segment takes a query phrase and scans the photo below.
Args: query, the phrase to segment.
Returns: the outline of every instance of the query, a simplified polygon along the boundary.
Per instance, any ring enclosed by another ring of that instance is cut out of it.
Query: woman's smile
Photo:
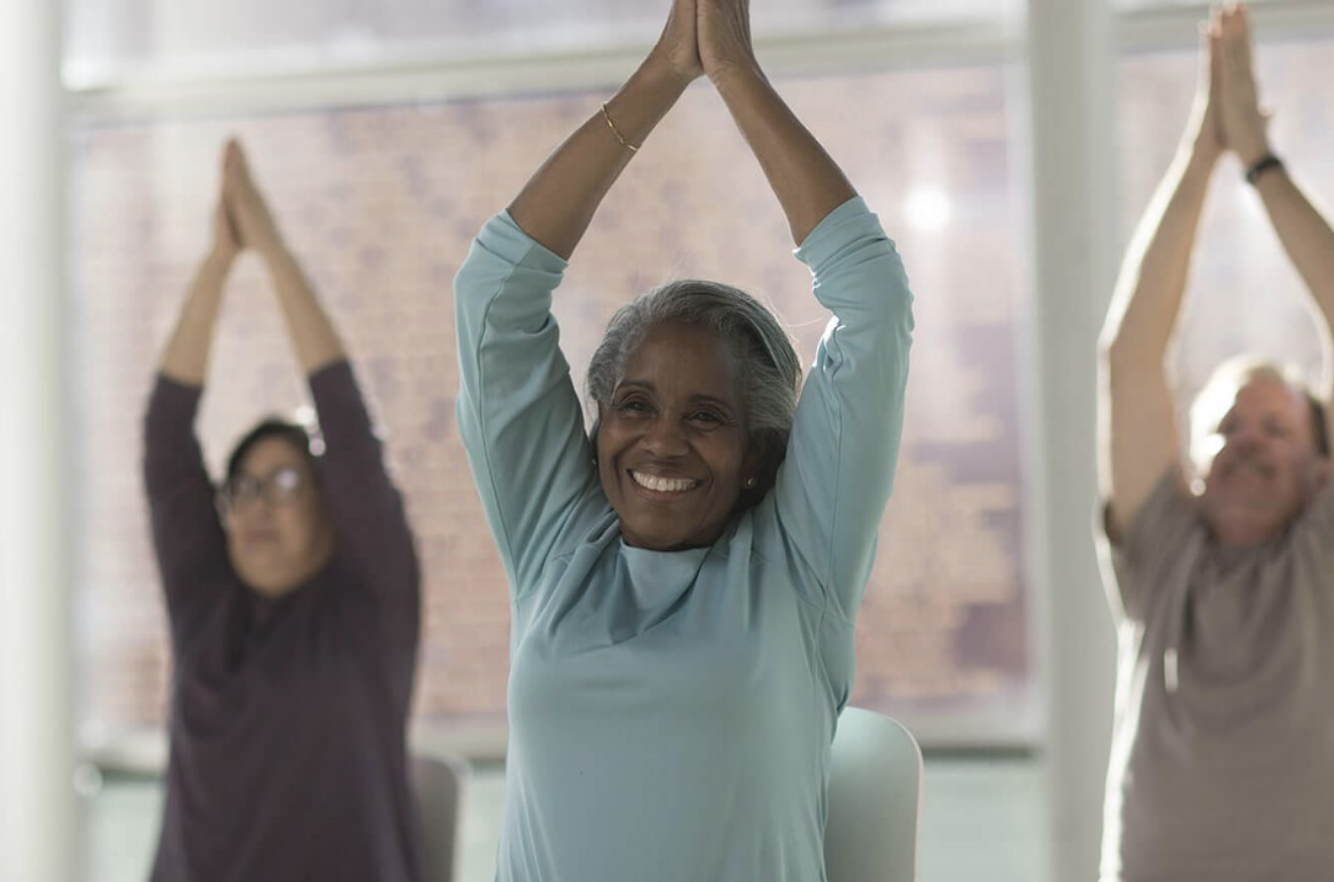
[[[656,494],[661,494],[669,496],[683,494],[700,486],[702,482],[694,479],[659,476],[650,473],[633,470],[627,472],[636,484]]]

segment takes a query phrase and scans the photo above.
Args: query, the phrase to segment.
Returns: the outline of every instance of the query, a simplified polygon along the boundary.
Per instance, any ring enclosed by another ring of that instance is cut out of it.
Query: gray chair
[[[921,753],[912,735],[892,718],[861,708],[845,707],[840,717],[832,751],[824,856],[828,882],[916,882],[917,846],[923,767]]]
[[[418,753],[411,756],[409,772],[410,784],[415,796],[422,833],[420,840],[424,854],[424,882],[454,882],[462,787],[470,772],[468,765],[460,758]]]

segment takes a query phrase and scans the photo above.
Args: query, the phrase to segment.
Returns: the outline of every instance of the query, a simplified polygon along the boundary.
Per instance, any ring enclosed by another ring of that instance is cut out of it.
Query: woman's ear
[[[767,491],[773,480],[774,464],[774,447],[776,440],[770,432],[756,432],[750,434],[742,465],[742,492]]]

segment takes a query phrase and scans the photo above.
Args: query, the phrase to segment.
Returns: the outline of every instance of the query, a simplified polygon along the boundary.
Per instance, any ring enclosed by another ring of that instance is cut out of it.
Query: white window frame
[[[647,44],[625,43],[579,52],[506,53],[488,57],[333,66],[324,64],[301,69],[199,74],[153,68],[64,89],[66,120],[70,126],[150,120],[450,101],[614,89],[643,57]],[[863,28],[757,38],[757,50],[771,73],[777,76],[994,64],[1016,71],[1011,80],[1011,107],[1028,116],[1027,145],[1015,144],[1016,163],[1047,152],[1069,135],[1031,111],[1027,63],[1051,55],[1056,47],[1040,42],[1065,39],[1052,30],[1016,18],[984,18],[904,25],[872,24]],[[1071,428],[1040,417],[1056,405],[1045,397],[1036,363],[1019,365],[1023,405],[1022,459],[1025,473],[1025,562],[1029,639],[1036,700],[1031,714],[1003,719],[959,719],[918,733],[923,742],[937,746],[1041,749],[1048,743],[1052,665],[1068,663],[1064,650],[1047,646],[1052,622],[1062,614],[1052,608],[1052,590],[1097,593],[1092,586],[1055,585],[1062,575],[1052,570],[1050,549],[1063,547],[1088,521],[1058,526],[1044,514],[1051,506],[1048,450],[1063,443]],[[1127,9],[1112,0],[1104,0],[1111,33],[1100,36],[1112,46],[1113,58],[1148,49],[1188,49],[1194,45],[1197,24],[1208,12],[1207,2]],[[1252,10],[1262,40],[1334,31],[1334,5],[1325,0],[1260,0]],[[1016,167],[1015,181],[1029,186],[1020,201],[1037,206],[1057,199],[1057,179]],[[1039,296],[1019,333],[1034,340],[1048,372],[1071,356],[1041,340]],[[1034,266],[1026,268],[1023,288],[1033,294],[1045,252],[1030,223],[1026,234]],[[1118,208],[1110,198],[1098,211],[1105,229],[1118,229]],[[1029,0],[1033,8],[1054,0]],[[1060,0],[1095,5],[1099,0]],[[1074,161],[1097,162],[1091,155]],[[1093,310],[1101,316],[1104,299]],[[474,741],[468,749],[484,749]]]

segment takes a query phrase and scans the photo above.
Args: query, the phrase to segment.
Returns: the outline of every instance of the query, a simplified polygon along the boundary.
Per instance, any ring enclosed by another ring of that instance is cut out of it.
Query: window
[[[581,51],[628,43],[648,47],[659,32],[667,5],[661,0],[572,0],[555,5],[537,0],[332,0],[310,3],[239,0],[224,4],[193,0],[69,0],[69,24],[66,47],[66,78],[74,86],[114,84],[123,76],[148,75],[232,76],[261,72],[451,61],[509,52]],[[847,31],[869,25],[938,23],[1008,15],[1020,8],[1019,0],[768,0],[754,9],[756,34],[808,37],[830,31]]]
[[[416,711],[420,721],[488,726],[503,720],[509,613],[504,577],[477,502],[452,419],[456,386],[450,279],[480,224],[508,201],[549,150],[596,107],[600,95],[577,94],[412,107],[377,107],[219,120],[80,127],[72,150],[80,396],[83,560],[79,572],[85,733],[93,738],[163,722],[167,699],[169,654],[139,480],[139,422],[158,352],[207,240],[220,144],[229,133],[240,132],[289,236],[345,336],[375,412],[388,431],[390,461],[405,490],[425,565],[426,612]],[[1035,732],[1024,582],[1017,365],[1019,210],[1009,179],[1009,119],[1002,68],[981,66],[789,80],[782,91],[845,167],[900,245],[918,296],[912,387],[895,497],[884,523],[881,551],[859,624],[856,702],[888,710],[916,725],[923,737],[988,713],[994,733]],[[611,311],[633,293],[680,274],[722,278],[769,298],[794,330],[808,359],[824,323],[776,202],[717,97],[703,87],[686,95],[614,190],[573,262],[557,304],[568,360],[581,372]],[[198,429],[216,474],[232,441],[257,416],[304,400],[296,369],[262,271],[249,261],[232,276]]]

